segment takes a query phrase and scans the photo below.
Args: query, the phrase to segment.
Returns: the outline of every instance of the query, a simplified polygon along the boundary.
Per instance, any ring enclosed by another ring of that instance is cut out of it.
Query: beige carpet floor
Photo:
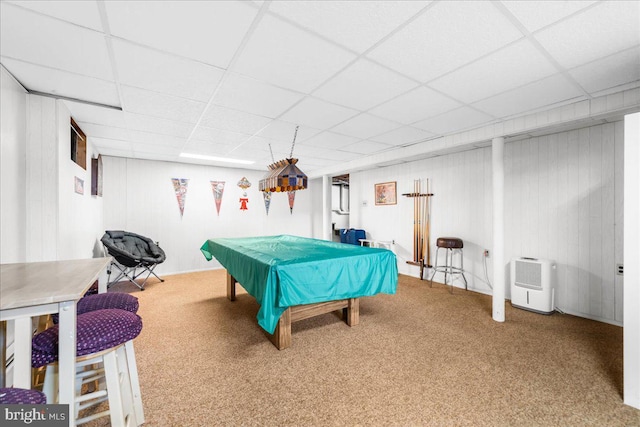
[[[360,325],[348,327],[336,312],[294,323],[291,348],[278,352],[256,323],[257,303],[240,288],[237,302],[226,300],[225,270],[167,276],[164,283],[152,281],[142,293],[128,284],[117,284],[109,290],[130,292],[139,298],[144,327],[135,344],[147,426],[606,426],[640,426],[640,412],[622,403],[622,328],[559,313],[547,316],[512,308],[507,302],[505,323],[493,322],[491,315],[491,297],[458,289],[451,295],[446,287],[401,275],[397,294],[362,298],[360,305]],[[106,418],[91,425],[108,425]]]

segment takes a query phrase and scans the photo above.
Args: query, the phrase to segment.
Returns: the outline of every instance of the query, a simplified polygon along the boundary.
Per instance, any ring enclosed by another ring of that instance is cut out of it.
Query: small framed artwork
[[[99,157],[91,159],[91,194],[102,198],[102,159],[101,155],[97,155]]]
[[[390,182],[375,184],[375,205],[395,205],[397,201],[396,182]]]
[[[82,195],[84,194],[84,181],[76,176],[75,179],[75,192]]]

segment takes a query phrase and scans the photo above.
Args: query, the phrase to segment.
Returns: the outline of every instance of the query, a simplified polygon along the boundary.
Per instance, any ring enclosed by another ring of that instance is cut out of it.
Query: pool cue
[[[416,198],[414,198],[414,254],[413,261],[418,263],[419,259],[418,253],[419,241],[419,224],[418,209],[419,207],[417,202],[418,202]],[[419,180],[414,180],[414,194],[420,193],[417,188]]]

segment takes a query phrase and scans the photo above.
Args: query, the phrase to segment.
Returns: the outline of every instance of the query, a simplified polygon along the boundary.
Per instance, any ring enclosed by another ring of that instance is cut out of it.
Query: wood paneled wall
[[[270,209],[267,216],[262,193],[258,189],[258,182],[267,172],[250,170],[103,156],[103,195],[104,229],[109,230],[125,230],[147,236],[160,243],[167,255],[167,260],[156,269],[160,274],[177,273],[209,269],[221,267],[216,261],[207,262],[199,249],[208,238],[288,234],[312,237],[312,191],[322,192],[321,188],[296,191],[294,209],[290,211],[286,192],[272,194]],[[189,183],[184,212],[181,218],[171,178],[189,178]],[[212,180],[226,182],[219,216],[216,210],[211,184]],[[249,210],[241,211],[239,201],[242,191],[236,184],[245,175],[252,184],[247,190]]]
[[[550,259],[555,262],[556,306],[565,312],[617,324],[622,322],[622,276],[616,275],[616,264],[622,263],[623,153],[623,122],[616,122],[508,143],[505,147],[505,256],[508,263],[512,258],[523,256]],[[418,269],[405,263],[412,258],[413,205],[411,200],[399,195],[411,191],[413,179],[430,179],[433,194],[431,252],[435,255],[435,239],[439,236],[455,236],[464,239],[464,262],[470,289],[485,293],[493,292],[485,279],[483,249],[492,249],[492,229],[491,148],[473,150],[351,174],[351,227],[365,229],[369,237],[382,240],[395,240],[400,272],[418,276]],[[398,180],[398,204],[394,206],[375,206],[373,194],[374,183]],[[494,274],[491,261],[487,260],[487,270],[490,281]],[[506,264],[504,274],[510,284],[509,268]]]

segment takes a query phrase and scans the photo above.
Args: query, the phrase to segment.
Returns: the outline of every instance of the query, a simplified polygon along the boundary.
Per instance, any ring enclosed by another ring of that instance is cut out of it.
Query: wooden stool
[[[142,321],[139,316],[126,310],[116,309],[100,309],[77,315],[76,397],[74,410],[78,416],[79,411],[108,400],[109,410],[76,420],[76,425],[81,424],[109,414],[111,426],[137,426],[144,423],[138,376],[132,340],[137,337],[142,329]],[[32,341],[32,368],[48,365],[43,388],[48,403],[55,403],[57,399],[57,357],[58,327],[56,325],[35,336]],[[100,380],[102,387],[92,392],[81,394],[82,384]]]
[[[432,288],[433,278],[437,272],[444,273],[444,284],[447,285],[447,275],[451,276],[451,284],[450,293],[453,293],[453,279],[454,275],[461,275],[465,284],[465,290],[467,290],[468,286],[463,267],[463,242],[461,239],[453,237],[441,237],[437,239],[437,247],[435,257],[435,263],[432,274],[429,281]],[[439,264],[438,253],[441,248],[445,249],[445,261],[444,265]],[[454,266],[453,256],[456,251],[458,251],[460,255],[460,261],[459,266]]]

